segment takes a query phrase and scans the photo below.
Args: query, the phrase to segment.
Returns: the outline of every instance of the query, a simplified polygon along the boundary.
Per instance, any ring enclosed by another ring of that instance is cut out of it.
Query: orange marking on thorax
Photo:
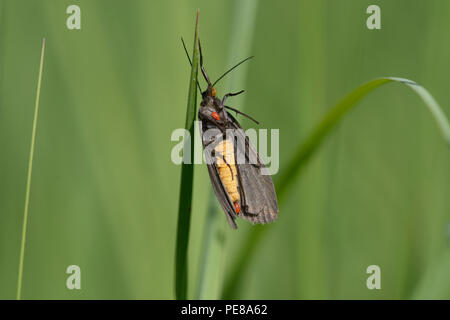
[[[218,113],[216,112],[212,112],[211,116],[216,120],[219,121],[220,119],[220,117]]]

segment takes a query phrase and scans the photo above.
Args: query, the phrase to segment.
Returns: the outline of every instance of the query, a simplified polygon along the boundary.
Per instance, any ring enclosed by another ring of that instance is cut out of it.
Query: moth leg
[[[217,154],[217,156],[221,158],[221,160],[225,162],[225,163],[228,167],[230,169],[232,181],[233,179],[234,181],[234,177],[231,165],[227,162],[225,158],[220,154]]]
[[[223,105],[221,103],[220,108],[222,112],[223,110],[224,122],[226,125],[228,122],[228,114]]]
[[[250,141],[248,136],[245,136],[245,156],[248,163],[257,168],[261,168],[262,164],[260,161],[258,156],[256,156],[256,163],[253,163],[251,162],[248,154],[247,151],[248,150],[250,151],[251,146],[250,145]]]
[[[225,94],[223,98],[222,99],[222,105],[225,105],[225,102],[227,98],[231,96],[235,96],[240,94],[244,92],[246,90],[241,90],[241,91],[234,93],[229,93]]]
[[[242,179],[240,171],[239,166],[237,163],[236,158],[235,160],[236,164],[236,168],[238,180],[238,188],[241,200],[242,206],[244,209],[245,207],[244,212],[248,211],[247,210],[246,208],[247,208],[244,190],[243,191],[243,186]],[[235,157],[237,154],[237,143],[235,143],[234,146],[234,151]]]
[[[256,157],[256,161],[258,162],[254,163],[250,163],[250,159],[249,162],[250,164],[257,168],[261,168],[262,167],[262,163],[261,163],[257,152],[255,150],[255,152],[257,156]],[[250,145],[250,141],[248,136],[246,136],[246,147],[248,146],[249,151],[251,147]],[[247,156],[248,158],[248,155]]]
[[[259,124],[259,122],[252,117],[247,114],[236,109],[229,106],[224,105],[224,107],[235,112],[237,113],[235,114],[240,114],[246,117],[251,120],[257,124]]]

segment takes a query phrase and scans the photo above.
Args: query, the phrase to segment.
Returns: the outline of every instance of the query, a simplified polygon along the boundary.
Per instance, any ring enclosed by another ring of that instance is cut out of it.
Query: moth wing
[[[216,196],[224,211],[229,224],[233,229],[238,229],[235,221],[236,217],[233,204],[220,178],[217,166],[215,161],[209,152],[204,152],[205,158],[207,162],[208,171],[213,188],[215,192]],[[205,142],[202,137],[203,145],[204,149],[206,149]]]
[[[242,141],[246,141],[246,145],[245,151],[246,163],[237,164],[237,169],[240,182],[240,191],[242,200],[241,209],[242,215],[239,215],[252,223],[258,223],[262,224],[271,222],[276,220],[278,215],[278,207],[275,189],[270,175],[263,175],[260,171],[266,167],[260,158],[255,148],[246,134],[238,122],[229,112],[228,115],[232,120],[232,124],[235,130],[235,136]],[[257,159],[258,165],[248,163],[248,159]]]

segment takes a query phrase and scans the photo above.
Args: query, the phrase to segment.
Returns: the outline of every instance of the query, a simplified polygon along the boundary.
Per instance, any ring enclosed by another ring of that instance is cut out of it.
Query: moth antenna
[[[200,42],[200,38],[199,37],[198,42],[200,57],[200,65],[201,71],[208,85],[208,88],[213,87],[211,84],[209,77],[207,74],[205,69],[203,65],[203,57],[202,50]]]
[[[228,70],[217,79],[212,85],[213,87],[224,77],[230,72],[248,60],[249,60],[255,57],[254,56],[250,56],[246,58],[238,63]]]
[[[181,39],[184,49],[185,52],[188,60],[192,68],[192,62],[191,60],[185,44],[183,37],[181,37]],[[196,80],[197,86],[199,90],[200,94],[202,94],[202,91],[200,86],[198,80]]]

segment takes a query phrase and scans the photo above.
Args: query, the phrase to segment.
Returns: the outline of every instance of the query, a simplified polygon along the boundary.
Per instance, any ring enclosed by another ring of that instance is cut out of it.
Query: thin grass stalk
[[[25,200],[23,221],[22,228],[22,233],[19,264],[18,271],[17,296],[16,295],[17,300],[20,300],[22,295],[22,287],[23,271],[25,251],[26,238],[28,217],[29,209],[29,203],[31,187],[31,183],[33,164],[35,145],[37,126],[39,107],[40,94],[44,60],[45,50],[45,38],[43,38],[42,43],[39,71],[37,89],[35,103],[34,117],[32,130],[30,151],[29,158],[27,179]]]
[[[175,293],[176,299],[187,299],[188,281],[188,247],[190,224],[192,201],[193,179],[194,168],[193,161],[193,152],[190,152],[190,162],[183,161],[182,167],[180,187],[177,231],[175,261]],[[199,54],[198,47],[198,28],[199,12],[197,9],[197,13],[194,38],[194,46],[192,58],[192,63],[186,115],[185,129],[189,131],[189,136],[184,136],[184,144],[183,153],[187,150],[194,150],[193,135],[194,137],[194,123],[196,111],[197,99],[197,82]],[[185,160],[185,154],[182,159]]]

